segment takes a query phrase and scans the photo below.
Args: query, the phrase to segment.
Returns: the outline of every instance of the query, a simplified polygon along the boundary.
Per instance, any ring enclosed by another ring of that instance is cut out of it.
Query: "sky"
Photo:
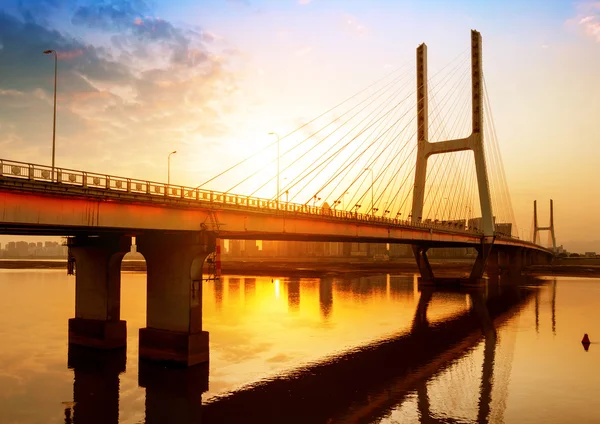
[[[389,70],[414,61],[415,49],[422,41],[428,44],[430,74],[443,66],[469,47],[471,28],[482,32],[484,70],[505,170],[518,226],[528,233],[532,222],[532,204],[537,198],[541,224],[548,220],[548,199],[554,199],[557,240],[568,248],[600,251],[599,131],[596,118],[600,109],[600,1],[533,0],[529,1],[437,0],[404,1],[272,0],[2,0],[0,7],[0,158],[50,165],[52,144],[53,58],[41,53],[48,48],[58,51],[56,166],[156,181],[167,180],[167,158],[171,150],[171,182],[194,187],[274,141],[269,131],[284,135],[385,75]],[[224,190],[239,174],[212,188]]]

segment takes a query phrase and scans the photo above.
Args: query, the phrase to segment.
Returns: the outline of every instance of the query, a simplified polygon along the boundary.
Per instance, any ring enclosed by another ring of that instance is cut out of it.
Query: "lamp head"
[[[54,50],[46,50],[42,53],[45,54],[50,54],[54,52]]]

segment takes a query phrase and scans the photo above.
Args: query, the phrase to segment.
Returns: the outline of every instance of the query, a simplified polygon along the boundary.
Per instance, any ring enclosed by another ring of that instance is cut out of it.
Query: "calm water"
[[[351,279],[291,279],[264,277],[226,277],[220,282],[204,283],[204,328],[210,332],[211,359],[209,367],[175,371],[137,362],[138,329],[145,325],[145,273],[122,272],[122,319],[127,320],[129,338],[127,352],[101,355],[67,348],[67,320],[74,315],[74,279],[63,270],[0,270],[0,423],[164,423],[221,422],[361,422],[406,423],[415,422],[600,423],[600,344],[591,344],[587,353],[579,342],[586,331],[593,340],[600,340],[600,279],[561,278],[532,281],[520,288],[505,283],[470,292],[420,291],[413,275],[388,275]]]

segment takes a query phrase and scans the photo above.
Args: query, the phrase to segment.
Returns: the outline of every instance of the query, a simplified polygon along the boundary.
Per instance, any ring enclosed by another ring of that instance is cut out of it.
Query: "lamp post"
[[[270,132],[267,134],[271,135],[275,135],[277,138],[277,192],[276,196],[277,202],[277,206],[279,203],[279,189],[280,191],[279,184],[280,163],[280,137],[278,133],[274,132]]]
[[[371,168],[365,168],[365,171],[370,171],[371,173],[371,215],[374,215],[374,205],[373,186],[373,169]]]
[[[55,146],[56,124],[56,106],[57,100],[56,102],[57,96],[57,54],[56,50],[50,49],[52,50],[46,50],[42,53],[47,54],[54,54],[55,63],[54,76],[54,102],[53,125],[52,150],[52,181],[54,181],[55,169]]]
[[[171,155],[175,154],[178,152],[176,151],[172,151],[168,156],[168,185],[170,185],[170,163]]]

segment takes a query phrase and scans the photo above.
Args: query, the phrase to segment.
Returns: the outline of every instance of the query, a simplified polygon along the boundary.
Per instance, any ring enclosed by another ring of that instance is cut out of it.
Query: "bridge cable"
[[[285,167],[284,166],[283,173],[305,156],[326,140],[333,134],[370,106],[382,96],[386,92],[382,91],[388,86],[381,88],[382,93],[346,121],[340,126],[327,135],[316,144],[304,153],[292,163]],[[332,146],[326,152],[334,148],[337,144],[341,143],[344,139],[349,134],[366,120],[366,117],[345,134]],[[294,180],[284,187],[284,191],[294,187],[297,181],[306,170],[306,169],[295,177]],[[259,190],[275,179],[277,177],[274,176],[257,189],[255,192]],[[297,144],[281,156],[284,156],[299,146]],[[403,87],[395,91],[395,93],[402,91]],[[310,136],[301,143],[300,144],[309,139],[317,133]],[[261,169],[251,175],[254,176],[263,169]],[[387,98],[390,99],[395,95],[393,94]],[[372,113],[366,116],[368,118]],[[236,186],[240,184],[239,182]]]
[[[436,199],[440,189],[439,184],[435,184],[437,177],[442,169],[447,169],[447,165],[443,168],[442,164],[435,166],[439,162],[444,162],[445,158],[443,154],[439,154],[434,156],[432,167],[432,171],[435,170],[435,173],[431,172],[426,175],[426,185],[428,189],[424,197],[424,205],[427,204],[435,186],[434,201]],[[446,95],[453,94],[457,91],[462,82],[464,86],[464,79],[468,71],[465,71]],[[453,96],[454,100],[451,108],[454,108],[459,100],[459,96]],[[434,122],[437,122],[436,119],[440,114],[443,106],[440,106],[437,113],[434,118]],[[431,202],[430,204],[427,216],[431,213]],[[443,159],[439,159],[441,155]],[[426,217],[421,217],[422,219]]]
[[[326,186],[331,183],[331,181],[338,177],[340,175],[338,172],[338,175],[333,175],[330,179],[324,186]],[[362,170],[357,177],[355,179],[350,185],[348,188],[354,184],[360,177],[363,173]],[[367,161],[369,166],[372,167],[374,163],[373,161]],[[351,163],[351,164],[355,164],[358,158],[355,158]],[[334,203],[336,205],[339,200],[339,196]],[[390,128],[388,128],[387,130],[386,128],[386,133],[389,132]],[[318,194],[324,187],[323,187],[316,193]],[[355,202],[354,201],[354,197],[352,200],[351,198],[351,203]],[[359,199],[362,199],[367,192],[365,192],[365,194]],[[377,179],[379,180],[380,176],[379,173]],[[372,157],[375,153],[375,152],[370,156]],[[373,143],[369,146],[370,148],[373,144]],[[389,142],[387,146],[385,147],[389,146]]]
[[[328,114],[342,105],[352,100],[391,76],[398,72],[403,68],[414,62],[414,60],[411,60],[398,67],[368,86],[329,109],[322,113],[316,117],[283,136],[279,140],[279,142],[304,128],[313,122]],[[225,170],[195,188],[199,188],[216,179],[240,165],[262,153],[274,147],[277,143],[277,141],[268,145],[262,149]]]
[[[447,92],[443,98],[441,104],[434,103],[432,110],[433,113],[430,113],[430,115],[437,116],[440,112],[442,107],[446,105],[451,97],[450,95],[456,90],[457,83],[455,83],[452,89]],[[398,211],[397,216],[402,214],[401,210],[403,210],[405,204],[409,197],[412,193],[408,191],[400,206]],[[438,124],[434,130],[430,139],[435,139],[435,136],[440,132],[440,128]],[[412,168],[410,173],[407,177],[412,174],[415,167]],[[402,184],[403,186],[407,179],[407,178],[405,180]],[[461,81],[463,77],[458,80]],[[396,195],[398,196],[399,190]],[[454,101],[456,103],[456,97]],[[415,164],[416,167],[416,161]]]
[[[357,202],[362,202],[362,199],[364,199],[364,197],[368,195],[370,187],[370,185],[363,193],[359,198]],[[459,69],[462,64],[460,64],[455,68]],[[411,123],[415,118],[416,120],[416,115],[414,115],[412,121],[411,119]],[[453,72],[449,74],[452,76],[456,73],[455,72]],[[437,84],[439,85],[443,80],[447,79],[448,76]],[[354,203],[354,198],[353,196],[352,203]],[[378,177],[379,179],[379,174]],[[362,183],[361,186],[362,188]]]
[[[402,80],[409,73],[408,69],[407,72],[379,89],[374,93],[366,98],[334,120],[329,122],[317,131],[313,133],[281,155],[283,157],[290,153],[295,149],[299,147],[316,135],[347,114],[351,112],[359,106],[368,101],[371,100],[370,102],[344,122],[343,124],[336,128],[308,151],[307,153],[318,146],[330,136],[354,118],[375,102],[382,96],[385,94],[387,88],[394,85]],[[229,189],[230,192],[240,185],[264,170],[264,167],[259,169]],[[267,181],[264,185],[265,185],[274,180],[278,176],[274,176]],[[276,162],[278,158],[274,158],[270,163]],[[317,118],[310,122],[314,122]],[[284,171],[288,169],[287,166]]]

